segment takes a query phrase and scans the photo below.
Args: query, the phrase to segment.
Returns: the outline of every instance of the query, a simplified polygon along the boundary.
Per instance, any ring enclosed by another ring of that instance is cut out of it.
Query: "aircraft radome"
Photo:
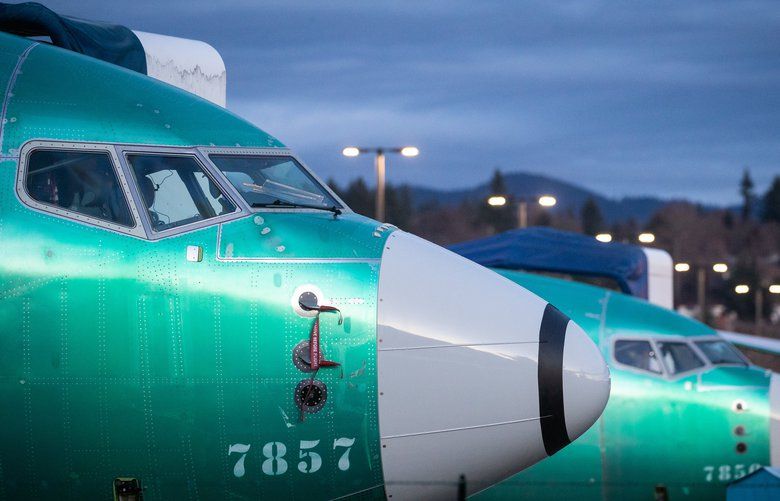
[[[144,499],[323,499],[357,495],[367,498],[420,499],[453,498],[462,473],[472,494],[552,454],[588,429],[601,413],[609,395],[609,372],[596,346],[581,329],[544,300],[508,280],[415,236],[355,214],[280,141],[213,103],[138,72],[42,42],[0,32],[0,87],[3,97],[0,138],[0,456],[0,499],[132,499],[142,486]],[[141,37],[164,44],[168,38]]]
[[[586,500],[667,499],[724,499],[727,484],[765,465],[780,464],[780,378],[772,372],[752,365],[727,341],[706,325],[640,299],[607,289],[537,275],[501,270],[503,275],[557,305],[596,341],[609,364],[612,376],[612,393],[608,404],[598,423],[574,443],[557,455],[477,495],[478,500],[507,499],[569,499]]]

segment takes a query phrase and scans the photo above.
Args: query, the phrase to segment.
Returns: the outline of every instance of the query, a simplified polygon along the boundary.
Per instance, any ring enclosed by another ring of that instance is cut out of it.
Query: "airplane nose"
[[[382,466],[388,499],[453,499],[460,476],[464,475],[469,496],[549,456],[586,431],[601,414],[609,394],[609,372],[597,347],[579,327],[546,301],[508,280],[453,253],[404,232],[396,231],[388,238],[382,258],[378,298],[378,392]]]
[[[545,428],[553,419],[541,419],[544,442],[548,455],[551,455],[587,431],[600,416],[608,401],[611,386],[609,370],[598,348],[581,328],[558,311],[567,321],[561,371],[562,375],[563,413],[564,426],[544,437]],[[555,388],[555,382],[539,381],[540,395],[552,393],[550,388]],[[540,415],[558,416],[553,405],[548,410],[540,409]],[[541,352],[546,344],[541,339],[540,350],[540,367],[547,367],[546,363]],[[548,304],[547,308],[555,308]],[[561,433],[565,429],[566,434]]]

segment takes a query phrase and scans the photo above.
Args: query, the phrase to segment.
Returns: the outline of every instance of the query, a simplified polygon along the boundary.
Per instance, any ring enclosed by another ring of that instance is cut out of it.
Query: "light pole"
[[[528,227],[528,200],[524,197],[519,197],[515,198],[510,196],[502,195],[492,195],[487,200],[488,205],[495,207],[501,207],[510,204],[515,204],[518,228],[523,229]],[[551,207],[556,205],[557,199],[551,195],[539,195],[536,202],[543,207]]]
[[[637,240],[641,243],[646,244],[653,243],[656,238],[654,233],[648,232],[643,232],[637,235]],[[595,239],[603,243],[609,243],[613,241],[613,234],[606,232],[600,232],[594,236]],[[624,239],[624,243],[628,243],[628,239]]]
[[[341,151],[343,155],[349,157],[356,157],[363,153],[375,153],[375,166],[377,179],[375,213],[375,217],[378,221],[383,222],[385,218],[385,209],[386,205],[385,200],[386,156],[387,153],[395,153],[407,157],[415,157],[419,155],[419,149],[413,146],[397,147],[360,147],[348,146]]]
[[[754,335],[761,336],[763,332],[763,323],[764,289],[766,288],[771,295],[780,294],[780,285],[776,284],[769,285],[760,285],[755,288],[754,303],[755,325]],[[749,293],[751,289],[749,285],[745,284],[739,284],[734,287],[734,292],[741,295]]]
[[[706,289],[708,265],[700,264],[696,265],[697,285],[697,300],[699,311],[699,319],[706,324],[706,316],[705,312],[706,306]],[[713,272],[722,274],[728,272],[728,264],[720,262],[712,264],[711,268]],[[692,267],[689,263],[683,262],[679,262],[674,265],[674,270],[679,273],[684,273],[690,271]]]

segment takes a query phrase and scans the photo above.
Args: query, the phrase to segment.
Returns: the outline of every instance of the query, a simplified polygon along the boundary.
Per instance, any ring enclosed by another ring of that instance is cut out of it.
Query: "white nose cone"
[[[468,495],[493,485],[559,450],[587,430],[602,412],[609,394],[609,372],[598,350],[582,330],[546,301],[508,280],[472,262],[407,233],[396,231],[387,240],[380,273],[378,319],[379,422],[382,447],[382,462],[387,495],[393,499],[454,499],[461,474],[465,476]]]
[[[584,433],[600,416],[608,401],[610,390],[610,378],[609,371],[597,347],[580,327],[573,322],[569,321],[565,339],[563,362],[563,389],[566,431],[571,442]]]

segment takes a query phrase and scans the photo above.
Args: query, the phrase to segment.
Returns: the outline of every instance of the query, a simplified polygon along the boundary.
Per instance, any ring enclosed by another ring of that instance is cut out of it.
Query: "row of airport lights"
[[[356,157],[361,154],[370,153],[375,154],[375,165],[377,177],[376,208],[376,219],[383,221],[385,216],[385,201],[386,153],[392,153],[399,154],[405,157],[415,157],[419,155],[419,150],[416,146],[393,147],[361,147],[349,146],[342,149],[342,154],[347,157]],[[487,204],[491,207],[514,206],[517,212],[517,222],[519,228],[526,228],[528,223],[528,200],[524,197],[514,197],[506,195],[493,195],[487,198]],[[554,207],[557,203],[557,198],[547,193],[536,197],[536,203],[543,208]],[[642,232],[636,237],[640,243],[649,244],[655,242],[655,235],[650,232]],[[692,266],[686,262],[679,262],[674,265],[675,272],[689,272]],[[712,265],[712,270],[717,273],[725,273],[729,270],[727,263],[716,263]],[[613,236],[609,233],[600,233],[595,235],[595,239],[604,243],[612,242]],[[737,294],[746,294],[750,292],[750,286],[746,284],[737,284],[734,289]],[[773,284],[768,286],[768,292],[772,294],[780,294],[780,284]],[[756,293],[761,294],[763,289],[759,287]],[[704,269],[700,267],[700,275]]]
[[[774,295],[780,293],[780,284],[768,284],[770,285],[759,286],[755,288],[754,306],[756,322],[755,325],[755,335],[761,335],[763,328],[763,317],[764,295],[765,290]],[[697,292],[700,314],[703,315],[705,310],[705,300],[706,278],[707,266],[697,266]],[[684,273],[689,272],[693,268],[691,264],[686,262],[677,262],[674,266],[674,270],[679,273]],[[712,272],[722,274],[728,272],[729,268],[726,263],[719,262],[711,265]],[[751,292],[751,286],[747,284],[742,283],[734,286],[734,292],[739,295],[744,295]]]
[[[385,199],[386,153],[400,154],[405,157],[415,157],[419,155],[419,150],[416,146],[393,147],[360,147],[350,146],[342,149],[342,154],[347,157],[356,157],[362,154],[371,153],[375,155],[375,165],[377,180],[375,218],[382,222],[385,218]],[[528,226],[528,199],[524,197],[517,197],[496,194],[488,197],[487,204],[492,207],[501,207],[509,205],[515,208],[517,220],[517,226],[522,229]],[[702,316],[705,310],[706,284],[706,267],[699,265],[697,273],[697,293],[699,306]],[[756,290],[755,306],[757,322],[756,331],[760,334],[763,303],[763,288],[759,286]],[[557,205],[557,200],[554,196],[547,194],[535,196],[537,204],[544,209]],[[637,240],[644,244],[652,244],[655,240],[655,235],[650,232],[643,232],[637,235]],[[684,273],[691,270],[691,265],[686,262],[679,262],[674,264],[674,270],[679,273]],[[724,263],[713,263],[712,271],[722,274],[728,272],[728,265]],[[613,236],[609,233],[600,233],[595,235],[595,239],[604,243],[612,242]],[[746,284],[737,284],[734,289],[735,293],[742,295],[750,292],[750,286]],[[767,289],[770,294],[780,294],[780,284],[771,284]]]
[[[382,221],[385,217],[385,199],[386,153],[400,154],[405,157],[415,157],[419,155],[419,150],[416,146],[393,147],[361,147],[349,146],[342,149],[342,154],[347,157],[356,157],[361,154],[371,153],[375,154],[375,166],[377,178],[376,205],[376,219]],[[506,195],[493,195],[487,198],[487,204],[491,207],[514,206],[517,216],[517,224],[519,228],[526,228],[528,224],[528,199],[524,197],[514,197]],[[555,206],[558,202],[555,196],[545,194],[534,197],[540,207],[547,208]],[[650,232],[642,232],[636,237],[640,243],[649,244],[655,242],[655,235]],[[679,262],[674,264],[674,271],[683,273],[691,270],[691,265],[686,262]],[[728,272],[728,265],[724,263],[714,263],[711,268],[714,272],[722,274]],[[600,233],[595,235],[595,239],[604,243],[612,242],[613,236],[609,233]],[[750,292],[750,286],[746,284],[737,284],[733,290],[738,294],[746,294]],[[705,268],[699,266],[699,288],[703,289],[705,281]],[[780,284],[770,284],[767,289],[770,294],[780,294]],[[763,288],[758,287],[756,291],[758,305],[763,303]]]
[[[637,240],[641,243],[647,244],[655,242],[655,234],[648,232],[642,232],[637,236]],[[601,242],[605,243],[609,243],[613,241],[613,236],[609,233],[600,233],[595,235],[595,239]]]
[[[384,221],[386,213],[385,193],[386,189],[386,154],[390,153],[399,154],[405,157],[415,157],[419,155],[419,149],[415,146],[391,147],[367,147],[349,146],[342,149],[342,154],[347,157],[356,157],[362,154],[374,154],[374,159],[377,181],[375,212],[375,220]],[[517,197],[497,194],[490,196],[487,200],[487,204],[492,207],[511,206],[515,208],[517,215],[517,224],[519,228],[526,228],[528,224],[528,200],[524,197]],[[553,196],[544,194],[535,197],[538,205],[545,208],[555,206],[558,200]]]

